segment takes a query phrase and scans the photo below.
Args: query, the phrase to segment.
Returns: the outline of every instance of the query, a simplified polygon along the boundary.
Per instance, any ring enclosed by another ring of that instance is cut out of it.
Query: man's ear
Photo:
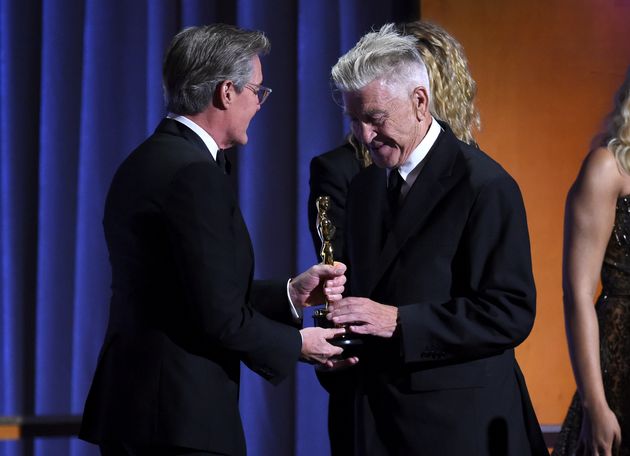
[[[421,121],[425,120],[429,113],[429,96],[427,90],[424,86],[419,86],[414,89],[413,96],[414,109],[415,111],[417,120]]]
[[[234,83],[229,80],[225,80],[220,83],[216,88],[214,94],[214,102],[216,107],[220,109],[228,109],[230,105],[234,102],[234,97],[236,93]]]

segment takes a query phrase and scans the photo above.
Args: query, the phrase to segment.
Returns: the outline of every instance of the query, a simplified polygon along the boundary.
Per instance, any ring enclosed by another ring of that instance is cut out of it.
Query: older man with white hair
[[[352,181],[347,204],[347,245],[350,296],[331,305],[331,320],[366,338],[360,363],[344,371],[331,374],[353,398],[352,423],[347,423],[347,445],[355,455],[536,455],[548,453],[513,349],[528,336],[535,318],[535,292],[525,211],[518,185],[502,167],[482,151],[457,140],[447,124],[438,122],[430,113],[430,90],[427,72],[412,37],[403,36],[390,24],[364,36],[354,48],[340,58],[332,71],[333,81],[341,96],[355,136],[368,147],[374,163]],[[328,382],[334,395],[335,380]],[[333,454],[341,454],[340,449],[333,447]]]

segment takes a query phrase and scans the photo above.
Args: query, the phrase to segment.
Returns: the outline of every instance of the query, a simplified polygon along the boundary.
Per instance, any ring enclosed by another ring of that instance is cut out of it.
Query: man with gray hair
[[[288,282],[252,282],[254,262],[249,236],[228,177],[229,169],[222,150],[247,141],[247,126],[272,90],[264,87],[259,55],[269,51],[269,42],[262,33],[222,24],[188,28],[174,37],[164,59],[163,82],[168,115],[147,140],[131,153],[115,173],[107,198],[103,223],[112,267],[112,293],[108,327],[84,413],[80,438],[99,444],[102,455],[164,456],[210,454],[245,455],[245,444],[238,405],[240,361],[275,385],[292,372],[298,358],[332,367],[331,357],[343,351],[325,341],[344,329],[300,328],[302,307],[327,300],[338,301],[345,286],[344,265],[316,265]]]
[[[345,423],[329,423],[334,431],[333,454],[378,455],[539,455],[547,452],[522,374],[514,357],[514,348],[528,336],[535,318],[535,293],[525,212],[519,187],[503,168],[483,152],[456,139],[447,124],[437,122],[430,112],[430,89],[426,69],[411,36],[401,36],[390,23],[362,38],[332,69],[332,79],[343,100],[344,109],[351,122],[353,134],[368,147],[374,163],[354,178],[348,195],[346,239],[350,296],[331,305],[331,320],[366,338],[359,364],[340,372],[331,371],[325,383],[331,394],[346,394],[352,397]]]

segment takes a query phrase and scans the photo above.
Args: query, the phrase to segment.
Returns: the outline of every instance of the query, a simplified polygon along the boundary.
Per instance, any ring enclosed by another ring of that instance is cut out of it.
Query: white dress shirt
[[[185,125],[196,133],[202,140],[210,152],[214,160],[216,161],[217,154],[219,147],[211,135],[200,126],[190,119],[182,115],[178,115],[169,113],[167,117],[171,119],[181,123]]]
[[[429,151],[436,141],[442,129],[438,122],[431,116],[431,124],[425,136],[418,145],[412,152],[408,158],[397,170],[402,177],[404,182],[401,188],[400,200],[404,199],[423,168],[424,161]],[[386,175],[388,177],[391,171],[396,171],[396,168],[388,169]]]

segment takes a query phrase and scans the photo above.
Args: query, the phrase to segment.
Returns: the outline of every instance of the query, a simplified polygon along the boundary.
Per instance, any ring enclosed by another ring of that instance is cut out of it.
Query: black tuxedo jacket
[[[513,349],[527,337],[533,325],[535,313],[535,288],[532,274],[527,224],[521,194],[515,181],[494,161],[478,149],[458,141],[444,124],[444,129],[429,153],[422,171],[407,195],[389,232],[384,229],[387,206],[385,170],[371,165],[353,180],[348,197],[346,242],[349,258],[350,295],[364,297],[399,308],[399,330],[393,339],[369,338],[355,381],[355,453],[362,455],[527,455],[547,453]]]
[[[92,385],[86,403],[80,437],[92,442],[121,441],[138,444],[178,446],[232,455],[244,455],[245,446],[238,406],[240,360],[275,384],[291,372],[300,354],[301,340],[298,330],[273,320],[292,322],[284,283],[258,283],[252,281],[254,261],[250,239],[228,177],[224,175],[199,137],[184,125],[166,118],[153,134],[128,157],[116,172],[106,200],[104,227],[112,268],[112,294],[108,327]]]

